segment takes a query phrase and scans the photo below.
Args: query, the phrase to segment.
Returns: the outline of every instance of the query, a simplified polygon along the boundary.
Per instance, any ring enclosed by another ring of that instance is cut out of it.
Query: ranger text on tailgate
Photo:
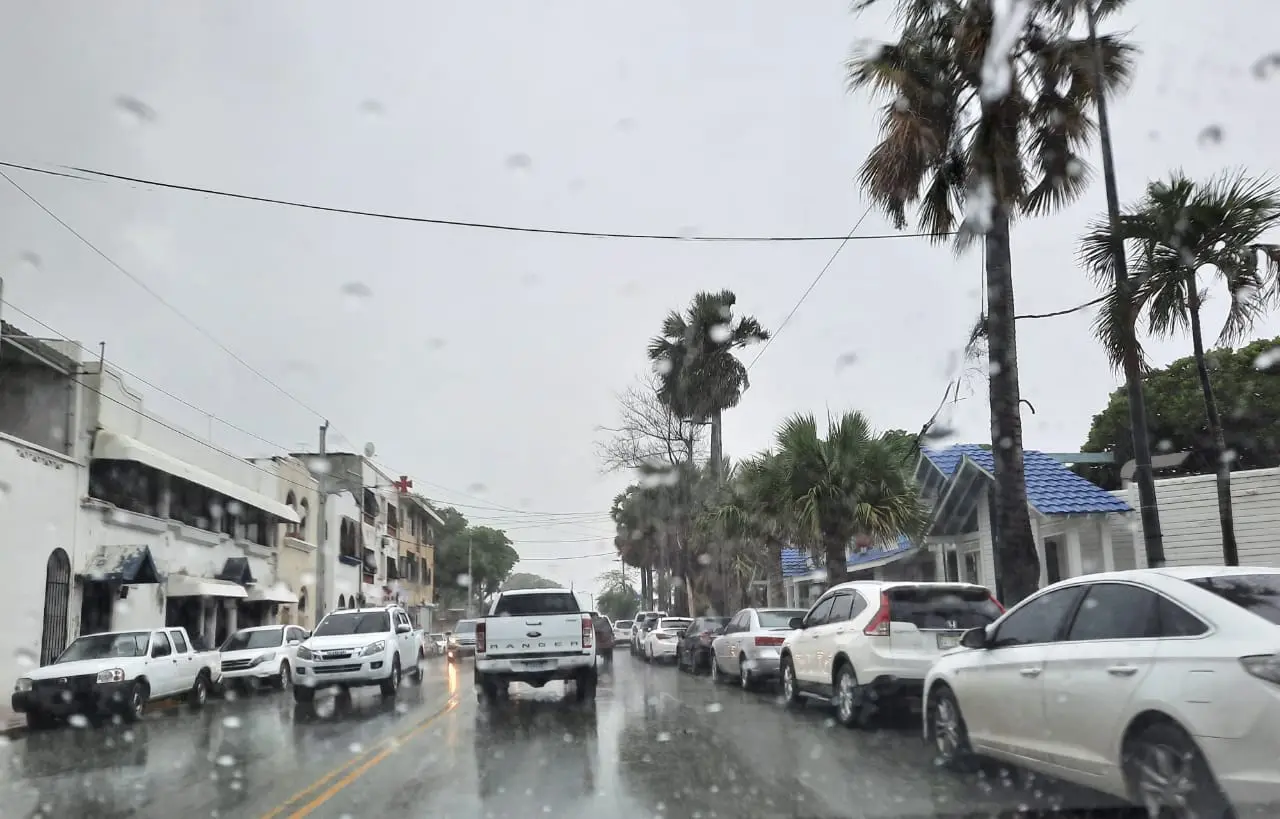
[[[523,682],[539,688],[551,680],[573,681],[578,702],[594,699],[597,683],[595,626],[590,613],[582,610],[574,593],[564,589],[529,589],[502,592],[494,602],[488,616],[476,622],[475,633],[475,678],[478,695],[483,699],[491,700],[506,694],[511,682]]]

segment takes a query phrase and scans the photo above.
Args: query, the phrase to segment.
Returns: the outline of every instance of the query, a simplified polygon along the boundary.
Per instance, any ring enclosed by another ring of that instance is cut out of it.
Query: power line
[[[1015,315],[1015,320],[1032,319],[1040,319],[1057,317],[1077,312],[1099,304],[1107,300],[1110,296],[1101,296],[1073,307],[1045,313]]]
[[[846,245],[853,238],[853,234],[871,212],[872,207],[870,204],[831,256],[778,327],[746,368],[749,372],[772,344],[827,272]]]
[[[920,238],[953,235],[953,233],[897,233],[860,236],[796,235],[691,235],[547,228],[418,216],[324,205],[160,181],[71,166],[58,166],[75,173],[86,175],[90,178],[9,162],[0,161],[0,167],[87,181],[110,180],[224,198],[331,213],[395,221],[507,232],[589,238],[676,241],[715,243],[817,242],[886,239]]]
[[[586,559],[604,557],[617,557],[617,552],[601,552],[583,555],[575,555],[552,557],[545,557],[529,558],[521,557],[519,562],[528,562],[551,561],[565,560]]]
[[[325,420],[326,416],[297,397],[249,363],[185,313],[168,301],[144,281],[116,261],[47,207],[39,200],[19,185],[7,174],[0,170],[0,176],[46,214],[74,236],[97,255],[128,278],[181,319],[195,329],[230,357],[287,398],[316,417]]]

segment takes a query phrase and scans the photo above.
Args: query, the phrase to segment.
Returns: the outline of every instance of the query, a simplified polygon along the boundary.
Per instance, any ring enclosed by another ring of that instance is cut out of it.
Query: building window
[[[398,515],[398,510],[394,505],[387,504],[387,533],[393,536],[397,535],[399,526]]]
[[[297,500],[293,491],[288,491],[286,498],[285,504],[296,512],[297,510]],[[298,524],[290,523],[286,523],[286,535],[297,536],[299,533],[299,529]]]
[[[307,589],[305,586],[300,589],[298,607],[298,612],[300,616],[305,615],[307,607]]]
[[[108,502],[120,509],[151,516],[158,516],[161,512],[161,474],[154,469],[132,461],[100,459],[90,462],[89,493],[91,497]]]
[[[378,514],[379,506],[377,497],[373,490],[367,487],[363,489],[363,495],[362,510],[364,518],[364,522],[370,525],[374,525]]]
[[[299,501],[298,512],[300,519],[298,526],[299,536],[303,541],[309,541],[308,523],[309,517],[309,506],[308,499],[304,497]]]
[[[357,535],[358,531],[358,526],[356,521],[344,516],[340,519],[340,554],[346,557],[355,558],[357,554],[358,539]]]

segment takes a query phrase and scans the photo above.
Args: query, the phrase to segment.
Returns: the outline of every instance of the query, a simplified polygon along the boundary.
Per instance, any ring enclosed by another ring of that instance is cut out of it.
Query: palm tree
[[[1039,565],[1026,502],[1009,223],[1018,216],[1045,214],[1079,197],[1089,179],[1088,167],[1079,154],[1097,128],[1091,114],[1098,96],[1119,90],[1130,77],[1134,49],[1113,35],[1098,38],[1104,57],[1101,87],[1094,79],[1092,42],[1069,36],[1081,0],[1030,0],[1020,6],[1027,14],[1011,28],[996,24],[992,0],[892,0],[901,27],[899,41],[860,54],[849,62],[849,86],[889,97],[881,113],[881,139],[860,168],[860,183],[900,230],[908,224],[907,206],[916,206],[919,225],[940,241],[955,234],[959,250],[983,235],[989,311],[985,324],[990,370],[989,388],[1000,566],[1008,597],[1016,602],[1038,585]],[[1096,14],[1103,18],[1124,6],[1124,0],[1100,0]],[[861,0],[854,9],[867,8],[878,0]]]
[[[902,461],[901,453],[895,442],[874,434],[866,417],[857,411],[829,420],[826,438],[821,438],[813,415],[796,415],[786,421],[777,432],[776,451],[767,484],[778,494],[771,502],[783,526],[791,528],[798,543],[821,555],[825,564],[829,584],[841,583],[847,575],[848,548],[855,539],[872,543],[887,543],[903,535],[914,538],[921,536],[927,517],[921,498]]]
[[[698,292],[683,314],[673,310],[664,320],[660,334],[649,342],[648,355],[660,375],[659,399],[680,417],[711,424],[710,462],[715,475],[723,476],[722,412],[736,406],[749,383],[747,369],[733,353],[751,344],[768,340],[770,335],[754,317],[732,315],[737,296],[731,291],[723,290],[717,293]]]
[[[1135,322],[1145,317],[1151,335],[1162,338],[1186,331],[1190,333],[1208,429],[1216,453],[1217,496],[1225,564],[1238,565],[1231,497],[1231,459],[1206,360],[1201,311],[1207,294],[1199,282],[1199,270],[1209,268],[1228,299],[1228,315],[1216,341],[1219,346],[1233,344],[1249,333],[1280,293],[1280,245],[1260,243],[1261,235],[1280,226],[1280,187],[1274,180],[1250,177],[1241,171],[1227,171],[1200,185],[1179,172],[1172,173],[1169,180],[1151,183],[1139,203],[1122,214],[1118,223],[1130,271],[1135,280],[1132,305],[1124,311],[1113,288],[1093,327],[1114,366],[1121,367],[1126,349],[1125,315]],[[1105,289],[1113,282],[1112,230],[1108,219],[1094,220],[1082,241],[1079,256],[1084,266]],[[1145,367],[1148,361],[1140,347],[1134,349]]]

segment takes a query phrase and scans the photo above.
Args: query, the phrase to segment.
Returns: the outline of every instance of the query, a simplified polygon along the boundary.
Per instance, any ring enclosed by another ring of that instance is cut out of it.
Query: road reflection
[[[475,716],[474,739],[478,794],[490,815],[533,815],[547,809],[565,808],[593,797],[596,791],[599,744],[596,706],[579,704],[559,691],[557,696],[522,696],[515,691],[512,697],[478,709]]]

